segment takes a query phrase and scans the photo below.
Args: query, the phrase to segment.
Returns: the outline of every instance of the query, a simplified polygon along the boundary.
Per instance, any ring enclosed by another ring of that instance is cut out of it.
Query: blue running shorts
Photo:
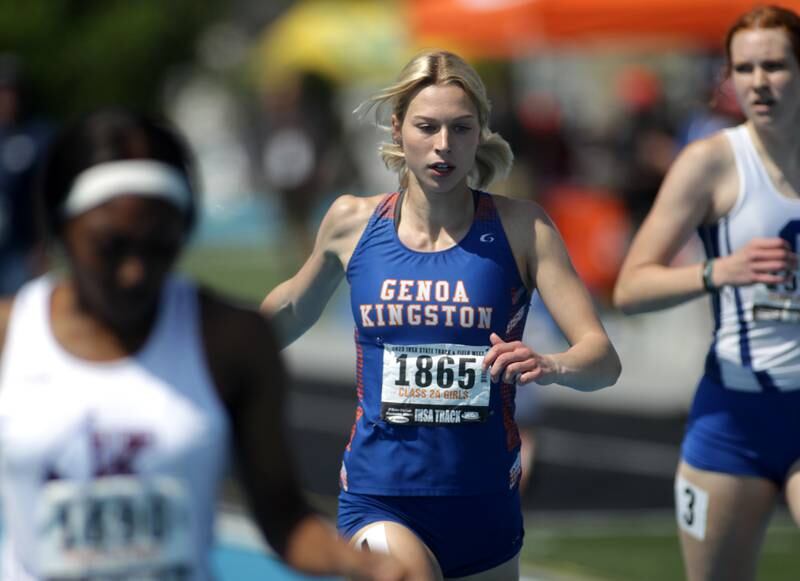
[[[505,494],[466,496],[390,496],[357,494],[343,491],[339,494],[338,529],[343,536],[350,538],[366,525],[379,521],[397,522],[411,529],[435,555],[445,577],[460,577],[486,571],[511,559],[520,551],[524,535],[519,491],[515,488]]]
[[[755,476],[772,480],[780,489],[785,482],[790,468],[800,457],[800,390],[788,392],[742,392],[729,389],[704,376],[699,384],[690,413],[682,450],[683,459],[693,467],[704,470],[739,475]]]

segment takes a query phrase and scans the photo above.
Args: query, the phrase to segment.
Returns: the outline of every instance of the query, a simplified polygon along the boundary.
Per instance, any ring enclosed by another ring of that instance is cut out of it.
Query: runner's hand
[[[525,384],[535,382],[544,385],[556,382],[558,375],[558,369],[552,357],[538,353],[520,341],[505,342],[495,333],[491,333],[490,338],[492,346],[487,353],[483,362],[483,370],[489,368],[493,383],[501,380],[507,383],[514,383]]]
[[[717,287],[725,285],[740,286],[756,283],[773,284],[780,284],[790,282],[798,267],[798,257],[791,249],[788,242],[781,238],[755,238],[751,240],[744,246],[729,256],[718,258],[714,261],[713,281]]]

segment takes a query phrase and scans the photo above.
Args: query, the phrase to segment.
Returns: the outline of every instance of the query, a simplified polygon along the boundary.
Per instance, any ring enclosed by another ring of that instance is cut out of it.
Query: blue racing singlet
[[[491,195],[475,191],[475,217],[468,233],[457,245],[439,252],[420,252],[409,249],[398,239],[395,216],[400,194],[389,194],[379,203],[353,253],[347,269],[355,327],[358,407],[351,437],[344,454],[340,477],[341,488],[352,493],[388,495],[468,495],[500,492],[515,487],[519,477],[519,435],[514,419],[515,384],[492,383],[489,374],[481,371],[482,360],[491,345],[489,337],[493,331],[506,341],[521,340],[529,303],[529,294],[523,283]]]

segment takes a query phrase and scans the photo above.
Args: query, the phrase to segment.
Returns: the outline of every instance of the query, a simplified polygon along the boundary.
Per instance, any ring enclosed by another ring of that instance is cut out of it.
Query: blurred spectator
[[[679,134],[678,144],[681,149],[693,141],[706,137],[720,130],[737,125],[745,121],[735,96],[731,78],[727,77],[720,83],[715,83],[708,88],[705,102],[691,111],[684,123]]]
[[[623,165],[619,176],[618,189],[627,207],[634,227],[639,225],[652,205],[662,181],[675,156],[677,148],[674,124],[669,116],[660,79],[650,69],[637,65],[632,65],[622,70],[616,80],[617,97],[623,110],[621,122],[616,128],[615,149]]]
[[[521,141],[516,147],[517,155],[531,166],[537,191],[540,194],[550,188],[571,180],[573,165],[572,152],[566,138],[561,107],[554,94],[544,92],[531,92],[523,96],[517,106],[517,114],[522,131]]]
[[[29,109],[29,102],[19,60],[14,55],[2,54],[0,58],[0,294],[9,295],[41,268],[41,255],[37,252],[32,195],[33,182],[37,167],[43,155],[51,130],[47,123],[36,117]]]
[[[530,91],[517,99],[511,98],[515,91],[511,77],[508,72],[500,81],[487,85],[492,105],[492,125],[510,144],[516,158],[504,189],[499,192],[512,197],[539,200],[544,192],[551,187],[570,180],[572,171],[572,152],[565,134],[561,107],[555,95],[544,91]]]
[[[335,107],[336,85],[324,76],[311,72],[302,72],[266,96],[266,126],[262,151],[263,174],[268,188],[280,196],[299,256],[305,256],[311,251],[316,225],[310,222],[319,204],[327,197],[359,184],[356,168],[343,137],[343,127]]]
[[[595,299],[605,306],[610,305],[613,287],[620,269],[631,233],[631,224],[624,204],[611,192],[593,187],[570,185],[562,185],[550,189],[542,203],[561,233],[576,270]]]

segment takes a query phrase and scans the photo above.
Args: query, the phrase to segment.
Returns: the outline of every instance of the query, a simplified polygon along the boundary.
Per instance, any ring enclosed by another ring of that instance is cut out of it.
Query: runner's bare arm
[[[689,146],[679,157],[666,177],[652,209],[634,240],[621,270],[614,293],[614,303],[625,312],[632,313],[663,309],[705,294],[702,276],[703,263],[671,267],[670,262],[700,224],[716,222],[735,206],[739,184],[732,151],[724,135],[718,134]],[[775,284],[788,282],[797,266],[797,257],[791,250],[787,241],[775,237],[754,239],[734,253],[714,260],[712,278],[715,287],[758,283]]]
[[[676,305],[704,294],[702,279],[702,264],[670,266],[672,260],[700,225],[727,213],[736,197],[725,193],[734,192],[738,184],[724,184],[724,177],[732,167],[733,159],[723,135],[719,134],[690,145],[681,153],[666,176],[651,210],[635,237],[624,262],[614,290],[614,304],[628,314],[661,309]],[[721,200],[715,200],[715,191],[720,191],[720,186],[725,190],[717,196]]]
[[[331,524],[310,506],[301,489],[288,445],[289,430],[286,424],[285,397],[288,382],[277,341],[267,321],[253,312],[230,306],[206,295],[203,300],[204,337],[212,374],[231,421],[233,442],[240,479],[247,496],[252,515],[270,545],[289,565],[302,572],[317,575],[343,575],[366,579],[396,580],[405,578],[397,562],[382,555],[357,552],[337,535]]]
[[[269,316],[277,329],[281,345],[286,346],[300,336],[315,323],[344,276],[349,259],[373,211],[381,196],[362,198],[344,194],[332,204],[321,223],[312,253],[294,276],[275,287],[262,302],[261,311]]]
[[[537,206],[533,216],[534,238],[533,252],[528,252],[528,267],[533,276],[534,283],[545,305],[567,340],[570,346],[566,351],[550,355],[556,367],[555,382],[574,388],[591,390],[613,385],[621,372],[620,360],[595,311],[590,294],[574,269],[561,236],[547,215]]]
[[[617,354],[595,312],[591,297],[573,267],[562,239],[548,216],[537,204],[502,198],[497,205],[524,280],[530,287],[538,290],[547,308],[571,345],[565,352],[551,354],[542,354],[519,341],[506,343],[494,334],[491,339],[492,347],[487,355],[487,363],[492,366],[493,376],[503,372],[506,380],[517,378],[520,383],[535,381],[542,384],[554,382],[581,390],[594,390],[614,384],[621,371],[621,365]]]
[[[1,355],[5,342],[6,335],[13,302],[13,298],[0,299],[0,353]]]

